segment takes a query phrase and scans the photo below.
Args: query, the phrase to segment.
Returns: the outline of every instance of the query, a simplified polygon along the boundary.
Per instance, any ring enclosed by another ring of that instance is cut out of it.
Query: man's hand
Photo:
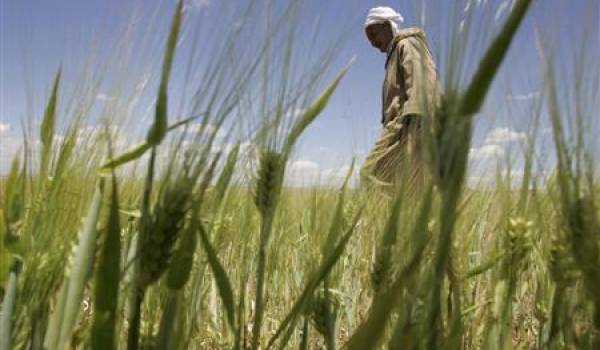
[[[391,102],[387,109],[384,111],[384,115],[382,117],[382,124],[385,124],[384,125],[389,122],[394,120],[400,116],[400,112],[401,108],[398,96],[394,96],[396,97],[393,97]]]
[[[401,121],[403,127],[408,128],[412,127],[416,129],[420,129],[422,122],[422,116],[417,114],[408,114],[403,117]]]

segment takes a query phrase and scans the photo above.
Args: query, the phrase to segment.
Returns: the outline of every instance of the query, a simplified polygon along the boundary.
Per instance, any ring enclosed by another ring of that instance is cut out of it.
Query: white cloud
[[[471,162],[480,167],[494,169],[497,162],[504,159],[510,150],[510,143],[521,141],[527,139],[527,134],[523,132],[519,132],[508,128],[498,127],[489,131],[482,145],[470,148],[469,157]]]
[[[23,144],[24,144],[22,136],[18,136],[9,134],[3,136],[0,145],[0,175],[4,175],[9,172],[11,163],[16,154],[23,151]]]
[[[473,188],[481,188],[492,187],[495,185],[496,179],[494,175],[494,174],[488,172],[488,173],[479,174],[475,175],[469,175],[467,178],[467,186]]]
[[[337,187],[341,185],[350,171],[350,165],[346,165],[339,167],[323,169],[318,163],[306,159],[302,159],[290,163],[287,169],[285,181],[287,185],[296,187],[303,186],[330,186]],[[357,165],[355,166],[349,180],[350,187],[358,183],[358,177],[359,173]]]
[[[498,127],[490,130],[481,144],[470,149],[469,154],[469,166],[467,178],[467,184],[472,187],[480,187],[489,188],[493,187],[497,184],[498,176],[504,181],[508,182],[512,186],[520,186],[523,180],[523,163],[522,154],[513,152],[515,151],[513,143],[523,141],[528,139],[528,135],[524,132],[522,132],[505,127]],[[545,176],[543,170],[535,169],[532,175],[538,185],[545,183]]]
[[[297,171],[305,171],[314,172],[319,170],[320,168],[318,164],[314,162],[306,160],[300,160],[293,162],[290,166],[290,170]]]
[[[246,156],[249,156],[251,152],[255,150],[256,147],[251,142],[247,141],[240,143],[240,154],[242,154]]]
[[[495,16],[495,21],[498,22],[503,16],[505,14],[510,7],[511,10],[514,5],[515,1],[513,0],[504,0],[498,7]]]
[[[523,170],[518,168],[513,168],[509,174],[505,162],[513,157],[511,143],[518,142],[527,139],[528,134],[504,127],[497,127],[489,131],[481,145],[471,148],[469,154],[470,161],[467,182],[470,187],[492,187],[496,185],[498,170],[503,180],[508,180],[513,185],[519,184],[523,176]]]
[[[336,186],[340,186],[346,178],[351,169],[349,164],[341,167],[324,170],[322,173],[323,183],[329,185]],[[359,167],[355,164],[354,168],[351,175],[350,174],[349,185],[352,186],[357,185],[359,180]]]
[[[484,142],[485,145],[491,145],[504,144],[519,141],[526,139],[527,135],[523,132],[519,132],[512,130],[508,128],[494,128],[488,133]]]
[[[509,94],[508,99],[516,101],[526,101],[538,98],[540,96],[540,92],[531,92],[531,93],[519,95],[510,95]]]
[[[524,168],[502,169],[488,169],[490,168],[470,173],[467,178],[467,185],[472,188],[486,188],[490,189],[498,184],[498,176],[500,176],[500,180],[505,184],[509,184],[513,188],[519,187],[523,185],[524,173]],[[549,173],[540,170],[532,172],[529,185],[530,187],[535,186],[545,186],[548,180]]]
[[[25,142],[23,136],[9,131],[1,137],[0,148],[0,174],[5,174],[9,171],[11,162],[16,155],[22,156],[25,146]],[[97,142],[101,142],[104,147],[104,134],[106,131],[105,127],[100,125],[83,125],[77,132],[75,141],[77,146],[75,152],[85,151],[89,147],[93,147]],[[131,138],[128,138],[117,126],[111,125],[108,129],[114,149],[118,152],[127,148],[132,142]],[[40,139],[27,139],[28,157],[34,162],[38,161],[42,146]],[[56,133],[53,138],[53,145],[56,149],[60,148],[67,135]]]
[[[217,128],[217,127],[211,124],[207,124],[203,126],[203,124],[201,123],[194,123],[196,124],[192,124],[190,129],[194,132],[198,132],[202,131],[203,135],[208,137],[212,135],[214,133],[216,133],[216,139],[220,139],[224,138],[228,135],[222,127]]]
[[[188,1],[188,9],[194,12],[201,12],[201,11],[206,9],[207,8],[211,5],[211,1],[209,0],[192,0]]]
[[[288,168],[288,172],[291,177],[300,180],[318,180],[321,170],[318,163],[307,160],[298,160],[291,163]]]
[[[289,164],[287,168],[285,181],[288,185],[293,186],[311,186],[316,184],[320,181],[321,173],[320,165],[312,161],[306,160],[297,160]]]
[[[513,182],[520,182],[523,180],[524,174],[524,169],[518,168],[520,169],[506,169],[502,170],[502,177],[506,179],[507,178],[508,178]]]
[[[96,95],[96,100],[103,101],[111,101],[115,99],[114,97],[111,97],[105,94],[101,93],[100,93]]]
[[[286,117],[294,119],[299,118],[305,113],[306,109],[299,107],[295,107],[287,112]]]
[[[236,144],[230,143],[215,143],[211,152],[215,154],[218,152],[221,152],[223,158],[227,157],[227,156],[233,149],[235,145]]]
[[[115,125],[106,126],[100,125],[86,125],[78,130],[76,138],[76,143],[81,146],[92,145],[100,140],[103,146],[106,141],[106,133],[109,133],[112,146],[116,151],[124,149],[133,142],[131,137],[126,136],[119,127]]]
[[[10,124],[6,123],[0,123],[0,135],[7,133],[10,131]]]
[[[503,147],[499,145],[493,144],[486,144],[479,147],[474,147],[470,149],[469,156],[472,161],[498,160],[505,156],[505,151]]]

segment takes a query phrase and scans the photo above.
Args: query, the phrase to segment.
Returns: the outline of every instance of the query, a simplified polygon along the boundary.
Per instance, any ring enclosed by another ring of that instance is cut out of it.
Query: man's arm
[[[401,49],[400,63],[405,85],[405,90],[407,98],[402,107],[400,118],[408,123],[413,119],[421,116],[430,114],[434,107],[437,90],[437,73],[428,49],[421,40],[414,38],[408,38],[402,42]]]

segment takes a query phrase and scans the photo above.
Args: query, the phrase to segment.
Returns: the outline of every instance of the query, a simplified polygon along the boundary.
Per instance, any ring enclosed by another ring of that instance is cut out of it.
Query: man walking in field
[[[418,28],[408,28],[399,30],[398,24],[404,21],[401,15],[389,7],[376,7],[369,11],[365,24],[366,35],[371,44],[387,56],[383,86],[382,105],[382,117],[383,131],[366,160],[361,171],[361,181],[371,184],[390,185],[397,184],[402,181],[409,181],[409,186],[417,185],[421,182],[423,163],[421,152],[423,118],[432,115],[439,101],[439,87],[437,79],[437,71],[424,32]]]

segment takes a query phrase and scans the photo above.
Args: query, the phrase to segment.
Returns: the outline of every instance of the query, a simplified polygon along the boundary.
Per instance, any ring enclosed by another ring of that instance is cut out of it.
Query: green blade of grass
[[[143,243],[149,233],[149,228],[152,222],[151,205],[151,196],[154,185],[154,180],[156,161],[156,147],[152,147],[148,163],[148,167],[144,183],[144,187],[141,200],[141,208],[140,210],[141,216],[139,220],[139,232],[136,238],[135,248],[133,252],[134,259],[131,271],[131,288],[128,302],[129,306],[128,320],[129,324],[127,347],[128,350],[135,350],[139,348],[139,344],[142,304],[145,293],[142,279],[141,260]]]
[[[145,142],[133,147],[119,156],[109,161],[101,166],[100,171],[105,172],[111,169],[141,157],[148,149],[161,143],[168,131],[192,121],[195,117],[177,123],[173,126],[168,128],[168,120],[167,116],[168,108],[168,83],[182,20],[183,10],[183,1],[180,0],[177,5],[171,25],[169,36],[167,41],[161,75],[161,79],[157,98],[154,123],[150,128],[147,134]]]
[[[331,97],[341,80],[348,70],[353,61],[351,61],[336,77],[317,99],[312,103],[295,124],[290,131],[286,139],[283,151],[284,158],[287,158],[297,140],[306,128],[311,124],[327,105]]]
[[[339,193],[337,202],[334,214],[324,243],[321,249],[321,254],[324,259],[330,251],[334,248],[336,241],[344,223],[344,205],[345,203],[344,198],[345,190],[345,186],[343,186]]]
[[[235,318],[235,305],[232,286],[228,275],[218,258],[215,250],[201,221],[198,225],[202,245],[206,253],[209,264],[213,272],[219,293],[226,311],[227,320],[232,332],[235,332],[236,327]]]
[[[391,276],[392,267],[392,253],[394,245],[396,244],[399,227],[400,211],[402,207],[402,198],[403,192],[402,190],[397,193],[388,218],[380,244],[376,251],[375,260],[372,273],[372,280],[374,288],[376,292],[385,289],[385,285],[389,280]]]
[[[48,321],[48,326],[44,339],[44,348],[50,350],[55,349],[58,340],[60,329],[60,323],[63,317],[65,307],[67,300],[66,301],[68,284],[63,282],[57,294],[57,299],[54,307],[55,309],[51,314]]]
[[[98,231],[96,227],[99,217],[104,189],[104,181],[100,180],[79,235],[79,243],[75,252],[70,273],[66,278],[65,283],[67,283],[67,294],[65,308],[64,306],[63,316],[56,325],[49,325],[49,327],[58,327],[60,330],[58,340],[55,349],[63,349],[68,346],[77,317],[81,310],[81,303],[85,286],[90,276],[96,247],[96,243]]]
[[[199,114],[176,122],[171,125],[168,126],[167,131],[171,131],[176,129],[182,126],[184,126],[197,119],[201,117],[204,114]]]
[[[518,0],[514,6],[513,10],[502,29],[498,35],[489,47],[481,61],[477,70],[473,77],[460,102],[458,110],[460,115],[473,115],[479,111],[484,101],[490,86],[500,66],[504,59],[516,32],[523,20],[532,1],[533,0]]]
[[[94,299],[94,317],[91,338],[91,345],[92,349],[109,349],[116,347],[115,336],[115,332],[117,317],[117,310],[119,294],[120,273],[121,245],[120,239],[121,227],[119,217],[119,209],[118,186],[113,172],[112,187],[112,192],[108,224],[105,232],[106,236],[100,259],[96,276]]]
[[[196,231],[198,230],[198,218],[193,217],[185,230],[175,253],[167,275],[167,285],[170,289],[177,290],[181,290],[185,285],[189,279],[193,265],[194,256],[197,245]],[[191,215],[198,215],[195,211]]]
[[[100,169],[100,174],[105,174],[112,169],[136,159],[142,156],[146,151],[152,147],[148,142],[144,142],[140,144],[132,147],[131,148],[115,158],[110,160],[102,165]]]
[[[181,291],[169,290],[165,307],[161,318],[159,332],[156,338],[154,349],[158,350],[171,349],[180,349],[183,341],[183,330],[185,327],[185,308],[183,292]]]
[[[400,272],[395,281],[374,300],[371,310],[366,320],[352,335],[347,345],[347,350],[375,349],[382,340],[382,336],[385,329],[385,325],[402,296],[401,290],[412,276],[418,269],[418,265],[421,260],[427,241],[425,233],[427,229],[429,215],[431,211],[432,201],[432,189],[430,186],[424,196],[416,223],[411,236],[411,242],[414,242],[415,246],[413,254],[406,266]]]
[[[167,116],[168,110],[168,86],[171,69],[176,47],[181,25],[183,12],[183,1],[179,0],[172,21],[165,51],[161,75],[161,79],[156,103],[155,118],[154,123],[148,132],[146,139],[147,143],[153,146],[158,145],[164,138],[167,132],[168,124],[168,120]]]
[[[493,267],[504,258],[505,254],[506,253],[502,252],[497,254],[475,267],[466,272],[463,279],[468,279],[478,275],[484,273]]]
[[[12,349],[12,324],[14,316],[14,312],[16,305],[18,276],[21,272],[23,263],[21,259],[15,256],[13,259],[10,269],[6,292],[2,305],[2,311],[0,321],[0,350],[8,350]]]
[[[108,174],[110,170],[117,167],[139,158],[149,149],[153,146],[146,141],[132,147],[121,154],[114,158],[109,159],[108,161],[101,165],[100,170],[100,174]],[[190,118],[185,120],[181,121],[169,126],[168,131],[174,130],[177,128],[185,125],[195,118]]]
[[[354,217],[350,226],[338,243],[323,260],[313,276],[309,280],[298,298],[294,303],[292,308],[283,320],[274,334],[269,340],[265,349],[270,349],[273,345],[286,329],[293,328],[296,324],[298,319],[314,292],[321,283],[328,275],[331,270],[342,255],[350,239],[355,232],[356,226],[362,214],[362,208]],[[281,343],[286,344],[285,340]]]

